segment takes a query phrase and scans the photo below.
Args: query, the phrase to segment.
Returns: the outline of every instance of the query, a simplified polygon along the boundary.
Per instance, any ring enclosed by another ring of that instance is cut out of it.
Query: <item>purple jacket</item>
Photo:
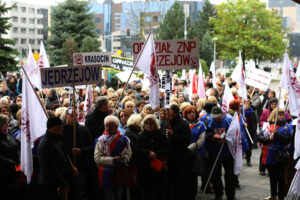
[[[268,119],[271,113],[271,112],[270,108],[263,110],[262,114],[261,115],[259,125],[260,123],[260,127],[263,127],[263,123],[266,122],[267,122]],[[288,113],[286,111],[285,113],[285,118],[287,121],[290,117]]]

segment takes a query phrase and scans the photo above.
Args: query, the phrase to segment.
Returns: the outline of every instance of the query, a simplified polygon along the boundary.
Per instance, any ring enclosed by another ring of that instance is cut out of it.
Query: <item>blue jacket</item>
[[[206,134],[206,148],[209,155],[213,157],[217,157],[218,154],[222,145],[223,144],[218,142],[212,137],[216,134],[220,134],[223,132],[227,133],[229,127],[232,119],[229,117],[224,115],[224,117],[220,122],[216,122],[214,119],[210,118],[207,129]],[[231,157],[233,157],[232,156],[228,147],[225,140],[225,143],[222,151],[220,155],[220,158]]]

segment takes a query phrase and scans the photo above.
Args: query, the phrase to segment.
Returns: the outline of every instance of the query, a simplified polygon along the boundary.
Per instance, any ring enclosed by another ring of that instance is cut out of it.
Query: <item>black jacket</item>
[[[20,150],[19,142],[9,134],[4,134],[0,133],[0,182],[5,183],[11,183],[15,180],[16,176],[15,165],[19,164],[20,153],[19,148]]]
[[[105,127],[104,126],[104,120],[107,115],[108,117],[108,114],[100,111],[98,110],[94,110],[91,114],[86,116],[85,126],[88,128],[91,134],[93,141],[98,137],[102,135],[104,131]]]
[[[93,158],[93,144],[90,133],[87,127],[86,127],[82,125],[76,124],[76,147],[80,149],[81,151],[80,155],[76,156],[76,165],[78,168],[80,170],[84,168],[88,168],[90,163]],[[74,158],[72,153],[73,143],[74,145],[73,134],[73,126],[71,125],[64,125],[63,135],[62,140],[63,147],[68,154],[69,156],[72,160],[74,163]]]
[[[178,157],[182,156],[186,153],[188,149],[186,148],[189,146],[191,138],[191,134],[190,129],[188,122],[187,122],[180,117],[178,117],[170,121],[171,129],[173,130],[174,134],[169,136],[170,150],[170,156],[176,160]]]
[[[130,164],[135,166],[137,163],[137,158],[136,149],[138,137],[139,130],[135,129],[133,126],[129,126],[126,131],[125,133],[125,137],[126,136],[129,138],[130,142],[130,146],[132,151],[132,155],[130,160]]]
[[[60,137],[54,134],[47,131],[40,143],[39,147],[39,151],[38,153],[40,165],[39,180],[40,185],[48,186],[57,188],[60,187],[64,188],[70,185],[72,174],[72,170],[65,153],[64,153],[62,148],[60,144]]]
[[[47,98],[46,103],[46,109],[48,110],[52,110],[53,105],[58,104],[59,104],[59,101],[56,96],[51,97]]]

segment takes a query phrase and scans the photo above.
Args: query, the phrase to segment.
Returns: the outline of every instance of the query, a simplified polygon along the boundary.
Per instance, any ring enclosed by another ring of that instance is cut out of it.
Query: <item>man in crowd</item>
[[[63,124],[60,118],[56,117],[50,117],[47,122],[47,130],[45,135],[41,141],[38,154],[40,164],[39,183],[42,187],[44,198],[46,200],[55,200],[68,199],[70,189],[70,185],[72,181],[72,176],[77,176],[78,172],[77,168],[72,165],[69,161],[60,144],[61,140],[62,132],[63,128]]]
[[[189,152],[188,147],[190,143],[191,132],[190,131],[189,124],[180,117],[180,109],[177,105],[173,104],[170,107],[170,123],[171,127],[169,127],[166,131],[170,146],[169,153],[168,161],[169,177],[170,193],[174,195],[174,199],[177,200],[187,199],[188,196],[187,191],[187,173],[188,167],[187,165],[189,157]]]
[[[208,126],[206,132],[207,136],[206,141],[207,150],[209,155],[209,163],[211,170],[216,160],[220,151],[220,155],[217,162],[212,175],[211,180],[214,188],[215,196],[215,200],[221,200],[223,194],[222,171],[222,164],[225,171],[225,192],[228,200],[235,200],[235,180],[233,172],[234,170],[234,160],[232,156],[226,143],[226,134],[231,122],[231,118],[228,117],[223,114],[221,108],[217,106],[212,108],[210,121],[208,122]]]

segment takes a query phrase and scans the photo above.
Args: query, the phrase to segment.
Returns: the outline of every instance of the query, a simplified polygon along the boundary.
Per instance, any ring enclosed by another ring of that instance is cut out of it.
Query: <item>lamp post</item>
[[[218,39],[217,38],[213,38],[214,44],[214,63],[216,67],[216,43]]]

